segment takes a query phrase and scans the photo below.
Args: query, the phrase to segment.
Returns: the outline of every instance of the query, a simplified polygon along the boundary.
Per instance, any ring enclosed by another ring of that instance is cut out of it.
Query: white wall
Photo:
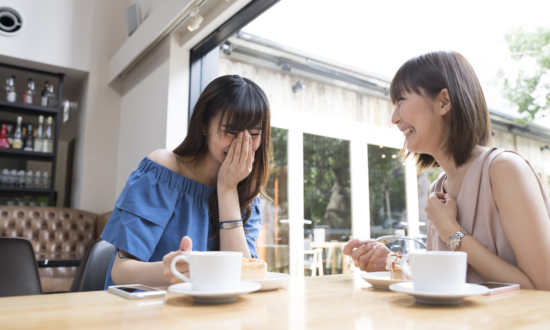
[[[91,1],[69,0],[52,0],[48,1],[30,0],[5,0],[0,3],[0,6],[10,7],[20,12],[23,17],[23,29],[19,35],[12,37],[0,36],[0,51],[2,55],[43,63],[85,71],[89,71],[91,54],[89,38],[91,31],[93,17],[89,14],[93,5]]]
[[[142,158],[157,149],[164,149],[166,145],[166,130],[170,65],[170,38],[167,38],[134,69],[126,77],[123,84],[123,95],[121,105],[120,128],[118,161],[116,195],[120,193],[124,187],[128,176],[138,165]]]
[[[89,71],[85,93],[75,151],[75,167],[72,206],[94,212],[101,212],[112,210],[116,197],[115,193],[116,183],[116,172],[118,157],[119,119],[120,121],[121,96],[107,84],[108,64],[111,57],[126,39],[126,30],[125,17],[126,3],[122,0],[94,0],[91,9],[85,14],[92,17],[92,32],[88,39],[90,52]]]
[[[94,212],[101,212],[111,209],[115,199],[116,171],[120,109],[120,95],[106,84],[109,59],[126,39],[125,13],[127,0],[96,0],[92,1],[74,0],[52,0],[48,1],[30,0],[4,0],[1,5],[11,7],[17,10],[23,15],[24,27],[20,34],[12,37],[0,36],[0,55],[21,60],[28,61],[29,65],[37,63],[56,68],[61,72],[78,70],[84,72],[78,114],[74,119],[78,121],[77,144],[75,150],[75,166],[73,175],[72,206]]]

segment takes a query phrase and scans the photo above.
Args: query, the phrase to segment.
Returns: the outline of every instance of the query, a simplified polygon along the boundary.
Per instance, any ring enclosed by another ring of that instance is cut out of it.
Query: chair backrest
[[[409,252],[407,248],[409,247],[413,250],[425,250],[426,248],[426,244],[419,238],[410,237],[406,236],[403,236],[396,241],[387,245],[388,248],[394,252],[403,252],[401,253],[406,254]],[[411,242],[410,246],[406,243]]]
[[[312,244],[311,239],[304,239],[304,249],[305,251],[309,251],[312,250],[311,244],[311,242]]]
[[[14,296],[33,295],[42,294],[42,289],[35,256],[32,245],[27,239],[21,238],[12,238],[0,237],[0,297]]]
[[[92,245],[87,250],[75,277],[73,284],[70,290],[72,292],[99,291],[104,290],[105,281],[109,267],[116,249],[115,246],[103,240],[99,239],[92,243]]]

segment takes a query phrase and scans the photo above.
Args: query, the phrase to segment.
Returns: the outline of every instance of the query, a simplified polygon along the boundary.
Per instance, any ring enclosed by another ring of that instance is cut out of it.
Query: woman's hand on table
[[[371,243],[360,245],[359,239],[354,239],[349,241],[347,245],[344,247],[343,252],[346,255],[351,256],[355,264],[355,266],[360,268],[360,270],[370,272],[385,271],[387,254],[391,252],[386,246],[380,243]]]
[[[218,188],[222,188],[233,189],[237,187],[238,183],[247,177],[251,173],[254,160],[254,152],[252,146],[252,138],[247,129],[243,132],[239,132],[238,136],[233,140],[222,165],[219,170],[218,177]]]
[[[425,209],[427,214],[427,218],[430,222],[431,226],[435,229],[442,240],[446,242],[449,237],[461,229],[461,228],[457,220],[457,205],[455,200],[449,195],[442,193],[434,193],[429,194],[428,203]]]
[[[171,270],[171,265],[172,261],[175,257],[180,255],[184,255],[192,250],[192,241],[189,237],[185,236],[182,240],[180,244],[180,250],[178,251],[171,252],[165,255],[162,260],[163,264],[163,275],[170,280],[170,284],[184,283],[183,281],[174,275]],[[185,276],[190,277],[189,270],[189,265],[184,261],[180,261],[176,263],[176,269]]]

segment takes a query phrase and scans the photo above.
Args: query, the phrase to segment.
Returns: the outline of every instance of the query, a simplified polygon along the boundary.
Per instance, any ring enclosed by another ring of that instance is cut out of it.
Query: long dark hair
[[[444,89],[448,90],[451,106],[449,130],[445,139],[445,153],[453,157],[455,164],[459,167],[465,163],[476,145],[486,146],[489,142],[491,129],[489,114],[487,106],[481,86],[473,69],[465,57],[455,51],[436,51],[415,57],[404,63],[393,78],[390,87],[390,95],[392,103],[396,104],[401,95],[405,91],[434,98]],[[440,166],[431,155],[413,153],[417,160],[417,166],[419,171],[427,168]],[[410,156],[411,152],[406,152],[406,156]]]
[[[271,130],[270,119],[270,108],[268,100],[262,89],[256,84],[250,80],[236,75],[229,75],[216,78],[204,89],[195,106],[189,122],[188,132],[184,141],[172,151],[179,156],[194,157],[193,162],[208,148],[203,129],[208,128],[211,119],[221,113],[220,122],[218,128],[218,133],[221,129],[221,125],[226,125],[226,130],[238,132],[254,128],[260,125],[262,126],[260,147],[255,151],[253,168],[250,174],[237,185],[241,213],[244,213],[244,224],[250,218],[252,201],[261,194],[264,186],[268,183],[270,171]],[[213,228],[215,232],[212,238],[217,238],[219,231],[219,215],[217,191],[209,199],[209,208]]]

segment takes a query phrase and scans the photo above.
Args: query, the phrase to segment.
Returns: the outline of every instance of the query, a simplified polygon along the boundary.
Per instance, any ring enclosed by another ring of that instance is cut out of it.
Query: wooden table
[[[336,274],[336,248],[343,249],[347,244],[347,242],[312,242],[311,245],[312,248],[323,248],[332,249],[331,266],[332,274]],[[342,252],[342,266],[341,264],[343,274],[347,274],[348,270],[348,262],[347,257]]]
[[[192,298],[168,292],[167,300],[127,300],[104,291],[35,296],[0,298],[0,329],[17,329],[34,328],[43,330],[54,329],[229,329],[388,329],[392,328],[407,329],[508,329],[520,327],[538,329],[548,328],[550,324],[550,292],[524,290],[493,296],[481,296],[466,298],[460,306],[451,307],[416,305],[413,298],[404,294],[376,290],[356,275],[338,275],[319,277],[293,278],[287,289],[260,293],[254,293],[242,296],[234,303],[222,305],[208,305],[194,304]]]

